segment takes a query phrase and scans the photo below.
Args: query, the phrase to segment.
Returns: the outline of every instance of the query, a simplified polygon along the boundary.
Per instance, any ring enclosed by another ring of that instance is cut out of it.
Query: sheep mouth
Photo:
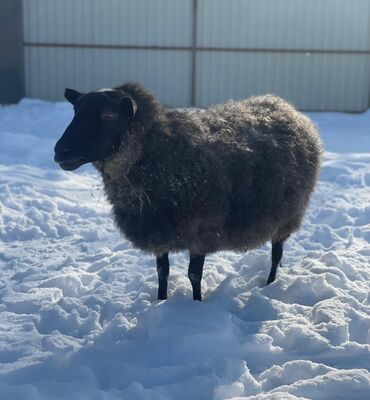
[[[85,161],[80,159],[81,160],[76,160],[63,162],[59,162],[59,165],[63,170],[70,171],[76,170],[78,168],[82,165],[85,164]]]

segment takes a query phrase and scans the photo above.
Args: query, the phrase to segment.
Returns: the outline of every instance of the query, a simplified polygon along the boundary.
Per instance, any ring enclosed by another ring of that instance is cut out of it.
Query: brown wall
[[[24,96],[24,78],[22,25],[22,0],[1,0],[0,3],[0,103],[14,103]]]

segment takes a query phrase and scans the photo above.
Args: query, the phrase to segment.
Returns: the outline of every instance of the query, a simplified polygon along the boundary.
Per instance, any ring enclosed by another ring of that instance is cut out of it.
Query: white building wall
[[[271,91],[282,96],[303,110],[334,110],[361,111],[368,108],[370,93],[370,0],[119,0],[23,0],[26,92],[27,96],[55,100],[61,99],[65,86],[84,91],[113,86],[128,80],[137,80],[150,89],[166,104],[174,106],[204,106],[225,101],[230,98],[238,99]]]

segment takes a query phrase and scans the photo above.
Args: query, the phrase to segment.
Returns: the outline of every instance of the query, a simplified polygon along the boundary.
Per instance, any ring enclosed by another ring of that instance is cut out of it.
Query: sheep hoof
[[[267,286],[271,283],[275,281],[275,277],[269,277],[267,280],[266,286]]]
[[[160,290],[163,288],[160,288],[158,292],[158,297],[157,295],[158,300],[166,300],[167,298],[167,288],[164,289],[166,290]]]

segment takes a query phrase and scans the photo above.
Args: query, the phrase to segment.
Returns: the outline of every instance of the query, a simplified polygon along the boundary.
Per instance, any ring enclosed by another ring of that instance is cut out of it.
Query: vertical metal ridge
[[[191,65],[191,98],[190,103],[193,108],[196,103],[196,59],[197,53],[196,49],[197,43],[197,18],[198,0],[192,0],[192,42]]]
[[[365,72],[365,76],[367,76],[368,80],[368,94],[367,98],[368,103],[367,103],[369,108],[370,106],[370,55],[368,55],[367,60],[367,67]],[[370,6],[369,4],[368,11],[368,24],[367,43],[367,49],[370,50]]]

